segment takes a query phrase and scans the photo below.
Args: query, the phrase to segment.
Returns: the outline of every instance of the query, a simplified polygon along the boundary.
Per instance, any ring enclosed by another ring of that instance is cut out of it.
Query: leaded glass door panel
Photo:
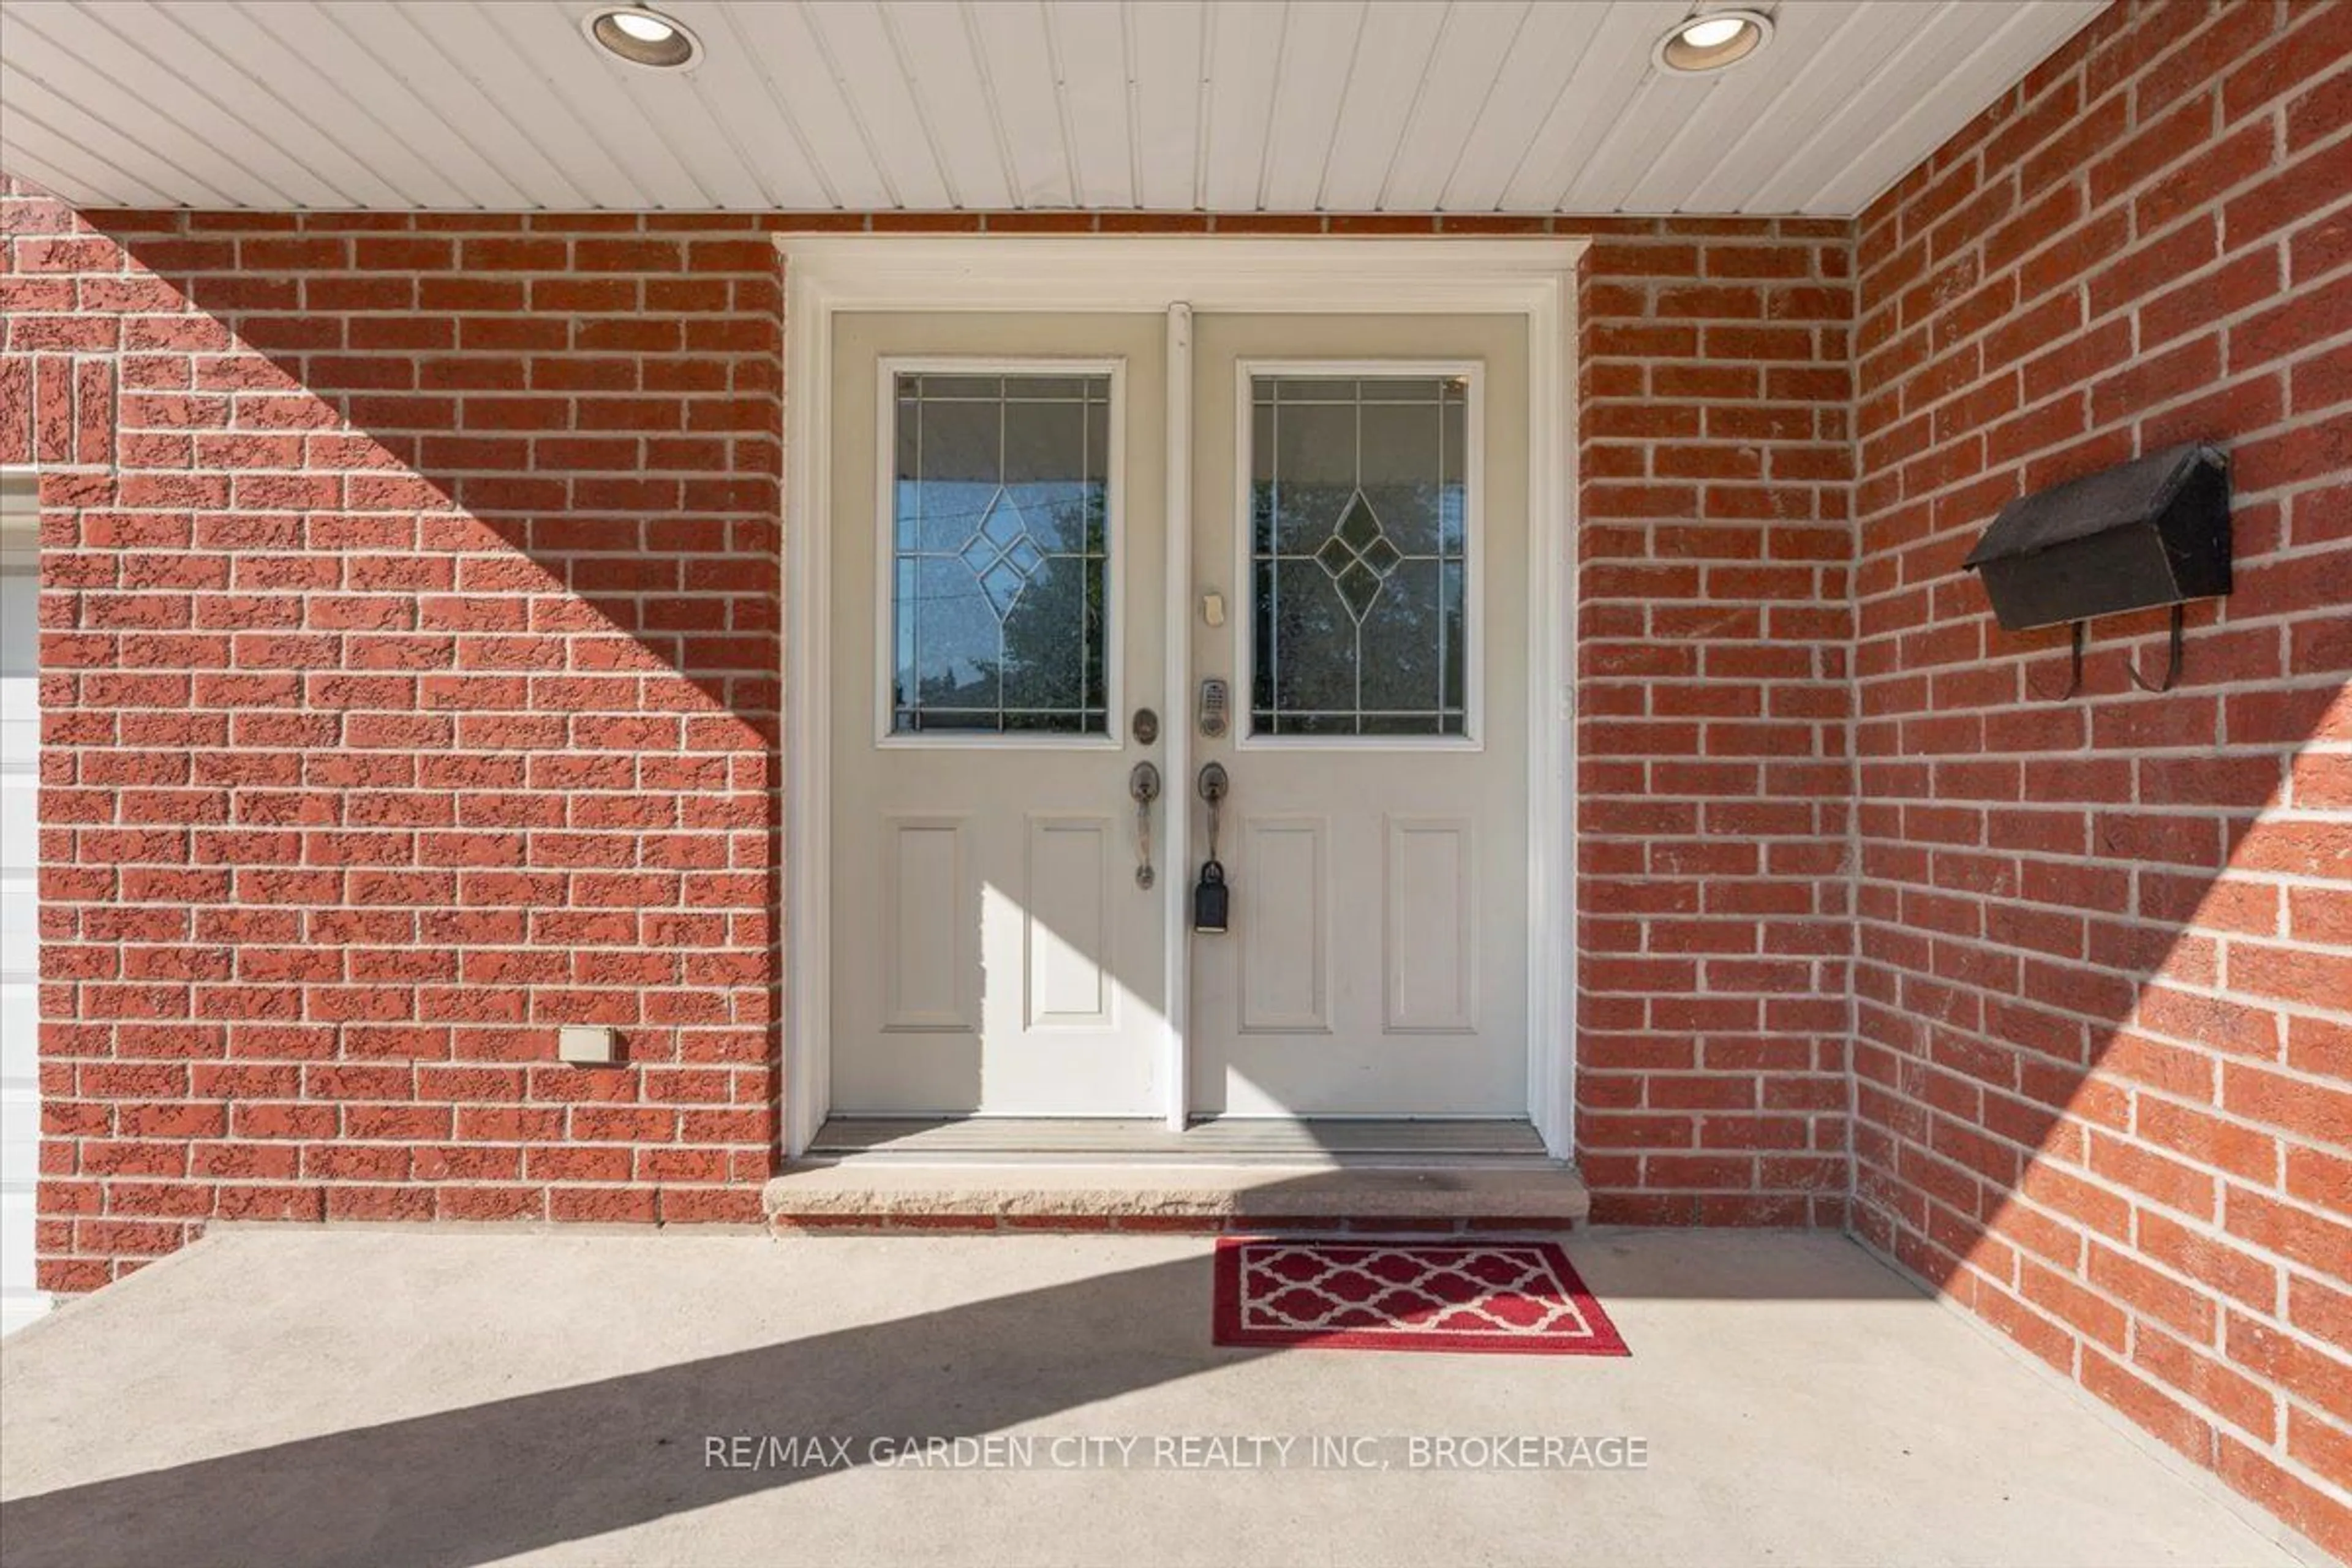
[[[1468,512],[1466,447],[1480,367],[1464,363],[1443,366],[1405,364],[1344,374],[1311,365],[1249,367],[1248,488],[1251,736],[1465,737],[1469,732]]]
[[[841,317],[835,335],[832,559],[832,1108],[837,1114],[1161,1115],[1166,892],[1137,879],[1145,847],[1128,784],[1134,766],[1159,754],[1130,732],[1134,708],[1165,711],[1165,329],[1162,317],[914,314]]]
[[[1190,1101],[1196,1114],[1334,1116],[1524,1115],[1527,1080],[1527,644],[1532,566],[1526,556],[1527,430],[1525,321],[1515,317],[1202,315],[1195,315],[1194,560],[1198,591],[1233,606],[1221,626],[1197,616],[1191,638],[1195,673],[1233,680],[1234,719],[1224,737],[1197,740],[1198,761],[1222,763],[1230,780],[1219,845],[1231,889],[1230,931],[1193,944]]]

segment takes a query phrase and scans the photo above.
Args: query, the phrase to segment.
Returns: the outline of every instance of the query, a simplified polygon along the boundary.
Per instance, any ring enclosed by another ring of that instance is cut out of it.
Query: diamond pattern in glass
[[[1010,495],[1001,488],[987,506],[978,529],[959,552],[965,563],[970,566],[1001,620],[1010,616],[1022,591],[1045,564],[1045,554],[1029,532],[1027,521]]]
[[[1387,538],[1378,518],[1360,489],[1352,496],[1328,539],[1315,552],[1315,558],[1330,578],[1351,618],[1360,625],[1380,595],[1386,578],[1402,558],[1402,552]]]

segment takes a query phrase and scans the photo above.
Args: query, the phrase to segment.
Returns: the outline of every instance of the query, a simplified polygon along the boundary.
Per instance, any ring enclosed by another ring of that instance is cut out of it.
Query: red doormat
[[[1226,1237],[1218,1241],[1213,1340],[1217,1344],[1497,1353],[1628,1355],[1627,1347],[1557,1244],[1528,1241],[1409,1242]]]

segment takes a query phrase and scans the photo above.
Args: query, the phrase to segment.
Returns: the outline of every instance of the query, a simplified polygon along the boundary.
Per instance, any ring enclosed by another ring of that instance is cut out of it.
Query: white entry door
[[[1133,733],[1137,709],[1164,714],[1164,321],[1157,316],[873,315],[839,317],[834,342],[832,1106],[838,1113],[1157,1116],[1164,1112],[1165,889],[1138,878],[1149,848],[1129,785],[1136,766],[1161,754]]]
[[[1232,611],[1194,615],[1193,668],[1232,680],[1232,721],[1225,735],[1197,741],[1198,762],[1223,766],[1227,783],[1216,847],[1232,889],[1229,932],[1194,938],[1189,1056],[1193,1113],[1264,1116],[1522,1116],[1528,1112],[1528,618],[1525,322],[1506,317],[1204,315],[1195,318],[1195,577]]]
[[[1524,317],[1202,314],[1193,318],[1191,581],[1170,582],[1165,535],[1167,324],[1160,315],[847,314],[835,319],[831,405],[831,1108],[835,1114],[1162,1117],[1180,1102],[1194,1116],[1523,1116],[1528,1113],[1527,360]],[[1170,877],[1189,889],[1209,846],[1196,770],[1212,762],[1228,780],[1216,843],[1232,903],[1224,932],[1168,919]],[[1189,943],[1188,1083],[1170,1083],[1169,944]],[[1140,811],[1132,789],[1138,767],[1162,768],[1172,726],[1187,730],[1192,760]],[[1192,862],[1171,867],[1161,853],[1171,811],[1188,814]],[[1230,682],[1223,728],[1202,722],[1202,679]],[[1171,669],[1170,615],[1191,626],[1188,670]]]

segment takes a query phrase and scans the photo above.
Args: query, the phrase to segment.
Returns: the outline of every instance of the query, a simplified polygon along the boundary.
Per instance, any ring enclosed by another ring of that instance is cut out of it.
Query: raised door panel
[[[1469,1033],[1476,1030],[1478,1004],[1477,919],[1474,831],[1468,819],[1391,816],[1386,822],[1384,865],[1384,1025],[1393,1033]]]
[[[1112,823],[1105,817],[1033,816],[1029,820],[1024,909],[1026,1023],[1031,1028],[1107,1027],[1111,1024],[1114,989],[1110,877],[1116,856]]]
[[[969,819],[956,816],[897,816],[885,822],[885,890],[881,969],[886,981],[882,1026],[888,1032],[967,1030],[978,1027],[973,969],[978,920],[976,889],[972,884]]]
[[[1244,817],[1241,828],[1232,936],[1238,949],[1240,1030],[1244,1033],[1327,1032],[1330,1026],[1328,1002],[1328,880],[1327,864],[1328,821],[1317,816]]]

